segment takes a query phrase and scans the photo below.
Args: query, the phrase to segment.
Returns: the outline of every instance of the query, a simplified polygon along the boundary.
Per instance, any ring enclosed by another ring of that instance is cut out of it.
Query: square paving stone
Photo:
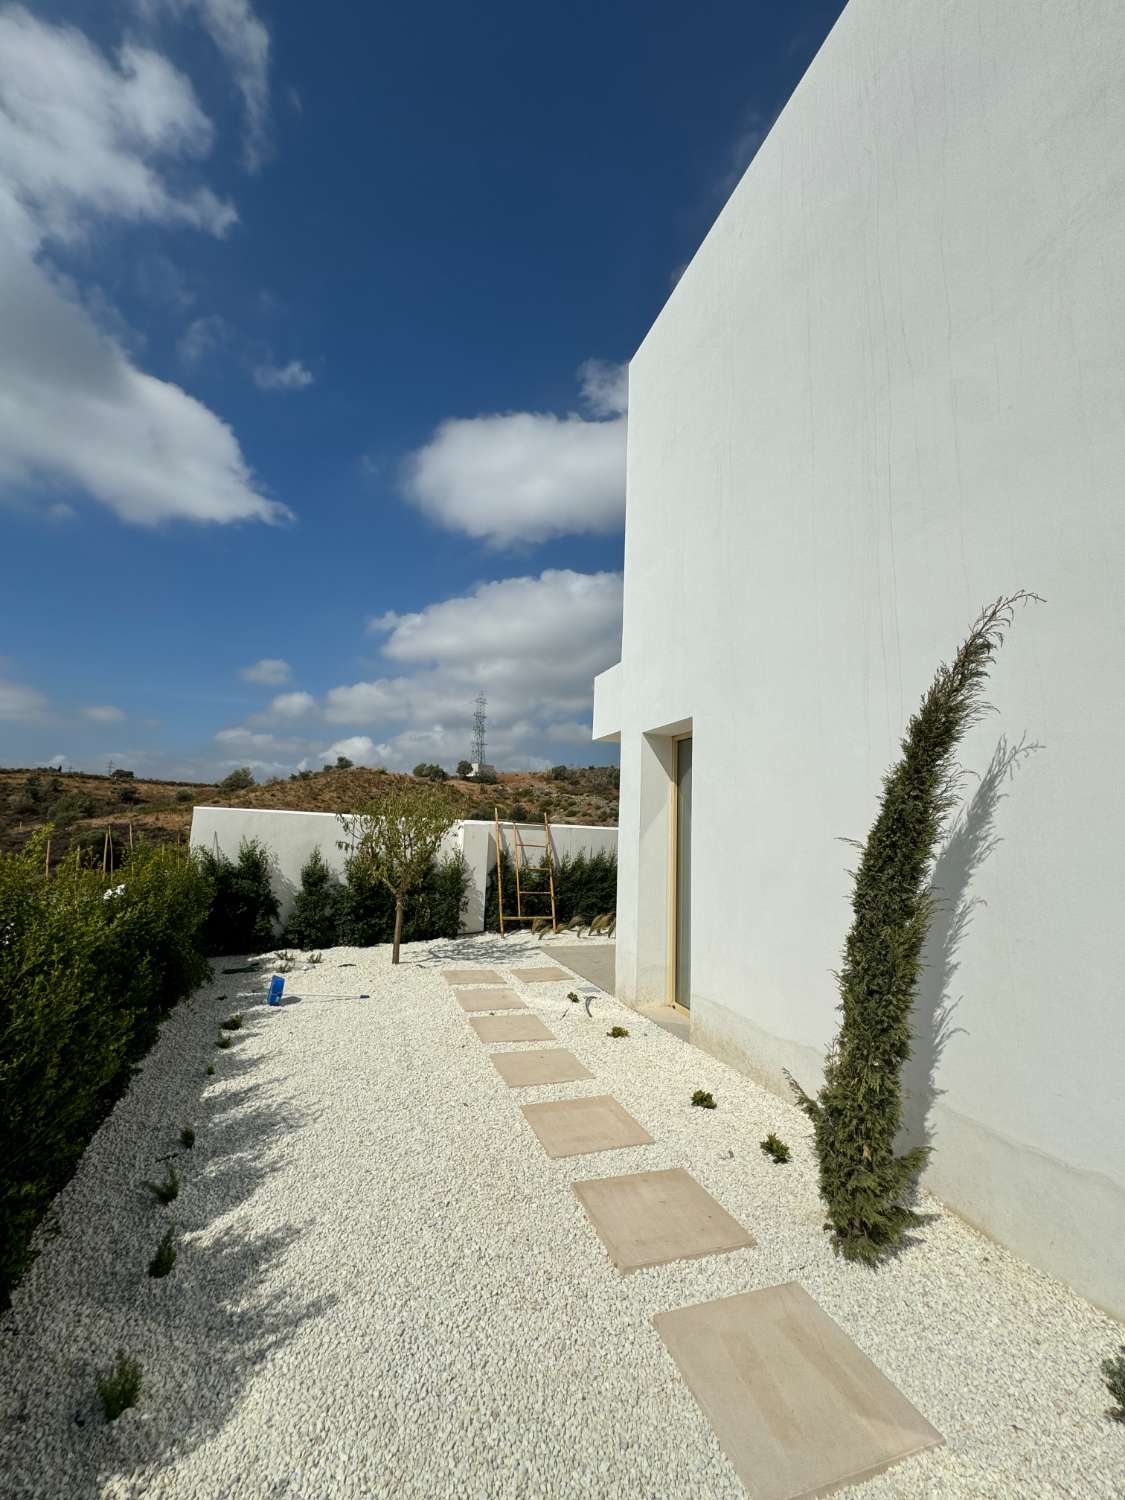
[[[454,990],[454,996],[464,1012],[474,1013],[497,1010],[501,1011],[524,1010],[528,1008],[525,1001],[513,991],[507,988],[475,990]]]
[[[492,1061],[503,1079],[512,1088],[563,1083],[589,1078],[593,1076],[569,1050],[561,1048],[546,1048],[524,1052],[491,1054]]]
[[[443,976],[450,985],[477,985],[481,984],[496,985],[502,985],[504,981],[499,973],[490,969],[449,969],[442,971]]]
[[[574,982],[574,975],[560,968],[554,967],[539,967],[537,968],[515,969],[511,971],[516,979],[524,983],[531,984],[543,982]]]
[[[522,1111],[549,1157],[560,1158],[650,1144],[654,1139],[612,1096],[585,1096],[572,1099],[534,1103],[522,1107]]]
[[[558,1039],[535,1014],[529,1014],[470,1016],[470,1023],[483,1043],[551,1041]]]
[[[655,1315],[653,1322],[725,1452],[754,1500],[807,1500],[861,1482],[909,1456],[942,1443],[941,1436],[799,1284],[793,1282]]]
[[[615,1265],[625,1274],[643,1267],[728,1252],[756,1244],[752,1236],[684,1169],[671,1169],[576,1182],[572,1186]]]

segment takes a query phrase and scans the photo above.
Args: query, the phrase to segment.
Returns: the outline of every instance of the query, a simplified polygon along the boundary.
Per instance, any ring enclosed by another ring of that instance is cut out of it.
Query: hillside
[[[378,795],[379,788],[393,773],[362,767],[327,770],[263,784],[235,794],[220,794],[214,785],[144,779],[128,780],[102,775],[34,769],[0,769],[0,852],[21,849],[39,828],[51,821],[51,866],[77,845],[92,864],[102,865],[106,828],[110,828],[116,865],[129,846],[130,837],[153,843],[186,841],[194,805],[218,805],[304,811],[351,812]],[[538,772],[503,772],[497,785],[480,785],[451,778],[446,784],[464,818],[491,818],[497,805],[502,818],[539,819],[545,812],[552,821],[586,824],[617,824],[618,800],[615,772],[606,767],[568,768],[564,777]]]

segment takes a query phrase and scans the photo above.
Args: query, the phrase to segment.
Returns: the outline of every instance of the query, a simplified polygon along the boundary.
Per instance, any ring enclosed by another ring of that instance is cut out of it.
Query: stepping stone
[[[549,1158],[560,1158],[643,1145],[652,1143],[652,1136],[611,1096],[588,1096],[578,1098],[529,1104],[521,1109]]]
[[[489,969],[449,969],[442,971],[443,976],[450,985],[502,985],[504,981],[496,971]]]
[[[550,1048],[524,1052],[491,1054],[491,1059],[504,1081],[512,1088],[563,1083],[589,1078],[593,1076],[568,1049]]]
[[[497,1010],[501,1011],[524,1010],[528,1008],[525,1001],[509,988],[473,990],[455,990],[454,995],[461,1008],[466,1012],[472,1013]]]
[[[511,972],[516,979],[524,983],[529,984],[544,982],[574,982],[574,976],[568,972],[556,967],[536,967],[538,968],[514,969]]]
[[[469,1021],[482,1043],[550,1041],[558,1040],[537,1016],[530,1013],[523,1015],[492,1015],[471,1017]]]
[[[863,1481],[911,1455],[943,1443],[942,1437],[798,1283],[789,1283],[655,1315],[653,1323],[729,1459],[754,1500],[803,1500]]]
[[[673,1169],[576,1182],[571,1185],[613,1261],[623,1274],[648,1266],[728,1252],[756,1244],[752,1236],[684,1169]]]

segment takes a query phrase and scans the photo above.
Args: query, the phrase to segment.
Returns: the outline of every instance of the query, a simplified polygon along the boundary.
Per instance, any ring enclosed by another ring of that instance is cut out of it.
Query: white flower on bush
[[[103,900],[107,900],[111,897],[117,896],[124,892],[126,884],[122,883],[114,887],[108,888],[103,894]]]

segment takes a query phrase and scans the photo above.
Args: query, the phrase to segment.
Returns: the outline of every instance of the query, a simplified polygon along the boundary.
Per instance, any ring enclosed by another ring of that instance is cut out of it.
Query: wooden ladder
[[[511,821],[514,878],[515,882],[515,912],[505,912],[502,864],[503,846],[498,808],[494,806],[496,833],[498,915],[501,935],[505,935],[506,925],[546,918],[546,910],[526,911],[523,903],[528,900],[549,900],[552,933],[558,933],[552,841],[547,814],[543,816],[544,840],[542,844],[525,842],[516,823]],[[528,850],[543,850],[545,855],[539,863],[533,863],[525,857]],[[548,884],[527,883],[529,875],[537,880],[545,874]]]

